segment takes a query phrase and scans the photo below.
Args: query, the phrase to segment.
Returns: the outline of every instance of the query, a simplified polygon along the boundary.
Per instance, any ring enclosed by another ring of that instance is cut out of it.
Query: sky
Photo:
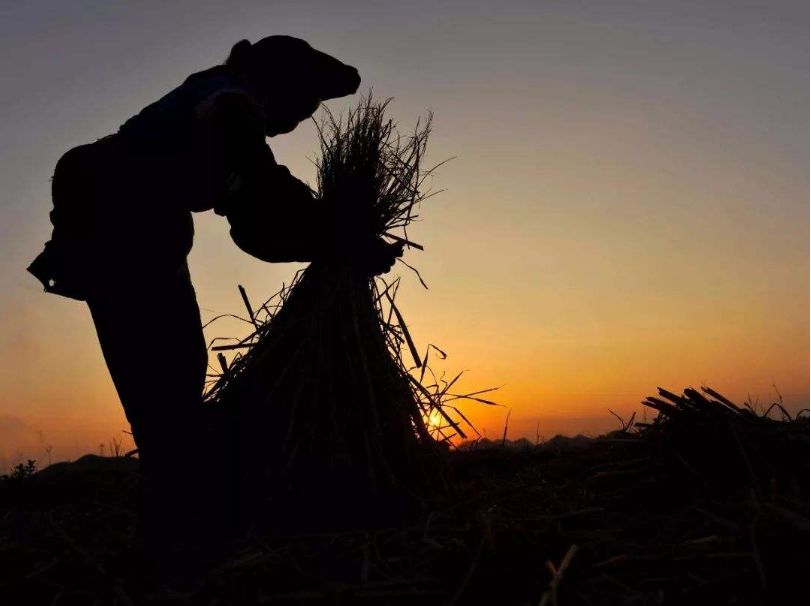
[[[494,395],[501,408],[470,403],[463,410],[485,436],[500,437],[509,411],[509,437],[603,432],[617,426],[608,408],[626,417],[660,385],[673,391],[706,384],[736,400],[773,401],[778,391],[793,411],[808,406],[809,360],[809,47],[807,2],[574,0],[471,2],[448,1],[370,2],[53,1],[0,4],[0,184],[0,386],[0,468],[25,456],[58,460],[129,444],[126,424],[84,304],[45,294],[25,268],[49,237],[49,180],[58,157],[72,147],[104,136],[195,72],[222,62],[235,41],[282,33],[299,37],[361,70],[362,89],[393,99],[391,113],[406,129],[430,109],[436,118],[429,159],[455,158],[440,169],[430,186],[445,191],[426,202],[410,235],[426,249],[407,253],[430,286],[425,291],[406,269],[399,303],[420,350],[432,342],[450,354],[436,369],[452,374],[465,369],[463,388],[501,387]],[[225,219],[208,213],[195,215],[197,236],[189,262],[204,320],[241,309],[237,283],[258,301],[274,293],[301,265],[269,265],[248,257],[230,241]],[[317,144],[313,125],[307,122],[289,135],[268,140],[278,160],[312,185]],[[206,336],[236,336],[241,326],[216,322]],[[155,333],[155,356],[142,364],[167,364]],[[355,100],[330,100],[329,109],[340,112]]]

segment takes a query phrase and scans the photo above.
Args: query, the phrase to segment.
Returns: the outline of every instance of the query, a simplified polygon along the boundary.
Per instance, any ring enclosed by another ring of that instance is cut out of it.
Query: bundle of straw
[[[302,501],[327,498],[335,508],[337,495],[351,493],[416,493],[430,481],[438,447],[425,423],[430,414],[444,416],[451,427],[458,427],[410,373],[400,351],[406,347],[418,368],[422,364],[402,316],[394,303],[395,286],[360,272],[349,254],[312,262],[281,295],[273,311],[264,304],[256,314],[242,291],[255,332],[236,347],[250,346],[229,365],[220,357],[224,372],[208,392],[207,402],[226,413],[230,474],[238,470],[244,484],[230,489],[243,495],[247,483],[254,516],[279,509],[281,501],[295,502],[300,514]],[[421,167],[431,126],[431,118],[418,124],[409,136],[401,136],[385,114],[387,102],[375,102],[370,95],[341,119],[329,114],[320,127],[321,158],[318,164],[318,194],[324,204],[338,205],[349,238],[385,237],[415,248],[406,231],[417,205],[427,197],[422,185],[430,172]]]

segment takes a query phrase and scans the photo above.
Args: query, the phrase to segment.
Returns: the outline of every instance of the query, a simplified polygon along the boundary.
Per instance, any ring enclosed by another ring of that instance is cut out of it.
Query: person
[[[315,199],[310,189],[276,161],[265,138],[287,133],[314,114],[321,102],[355,93],[361,81],[357,70],[295,37],[270,36],[253,43],[243,40],[234,45],[225,63],[190,76],[178,87],[125,122],[115,134],[68,151],[57,163],[52,183],[52,238],[28,269],[43,283],[46,291],[87,302],[106,363],[129,422],[145,474],[177,495],[194,492],[184,482],[206,450],[202,398],[208,359],[199,310],[187,265],[193,238],[192,213],[212,210],[228,219],[232,239],[243,251],[268,262],[310,261],[326,255],[352,254],[369,275],[386,272],[403,249],[372,236],[361,241],[343,242],[335,235],[335,211]]]

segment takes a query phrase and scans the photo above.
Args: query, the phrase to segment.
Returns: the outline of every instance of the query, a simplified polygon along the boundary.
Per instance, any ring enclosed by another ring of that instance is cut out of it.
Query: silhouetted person
[[[165,487],[170,486],[182,504],[204,453],[201,398],[208,361],[199,312],[186,261],[193,239],[192,212],[211,210],[228,218],[234,243],[251,255],[270,262],[305,261],[334,253],[336,222],[331,212],[314,199],[310,189],[275,161],[265,137],[289,132],[314,113],[322,101],[354,93],[361,82],[357,70],[293,37],[271,36],[253,44],[244,39],[234,46],[225,64],[191,75],[178,87],[124,123],[118,132],[96,142],[69,150],[58,162],[53,179],[52,238],[28,269],[51,292],[88,302],[107,364],[132,429],[144,472]],[[372,274],[386,272],[402,249],[374,239],[354,244]]]

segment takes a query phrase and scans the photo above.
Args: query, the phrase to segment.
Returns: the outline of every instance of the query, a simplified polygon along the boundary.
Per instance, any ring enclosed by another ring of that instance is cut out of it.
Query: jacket
[[[191,213],[212,210],[228,218],[234,242],[247,253],[267,261],[308,261],[320,254],[330,221],[328,209],[313,197],[312,190],[277,163],[264,138],[264,112],[241,77],[222,65],[191,75],[181,85],[125,122],[114,135],[68,151],[57,163],[52,184],[52,238],[28,269],[43,283],[46,291],[84,300],[89,292],[110,280],[149,280],[181,270],[192,245],[194,232]]]

